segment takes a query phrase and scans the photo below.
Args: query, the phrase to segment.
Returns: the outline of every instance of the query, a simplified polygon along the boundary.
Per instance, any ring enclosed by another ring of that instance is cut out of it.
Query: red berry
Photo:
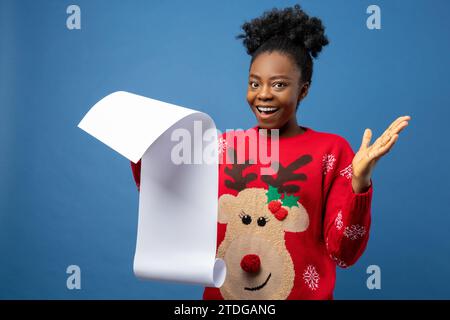
[[[280,219],[280,221],[285,219],[288,214],[288,211],[284,208],[281,207],[275,214],[275,216],[279,221]]]
[[[269,210],[273,213],[275,213],[281,208],[281,204],[280,202],[276,200],[272,200],[269,204],[268,206]]]

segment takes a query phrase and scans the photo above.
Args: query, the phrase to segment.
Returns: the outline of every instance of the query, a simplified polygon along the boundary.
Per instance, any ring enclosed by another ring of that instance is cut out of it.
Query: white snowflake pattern
[[[340,171],[340,175],[346,178],[347,179],[348,179],[352,178],[353,171],[352,164],[349,165]]]
[[[352,240],[355,240],[364,236],[366,232],[366,230],[364,226],[356,225],[351,225],[350,227],[346,227],[344,231],[344,236]]]
[[[314,290],[318,289],[320,277],[316,269],[313,265],[308,265],[306,269],[304,270],[303,277],[304,280],[306,285],[312,290]]]
[[[336,218],[335,219],[335,225],[337,230],[341,230],[343,226],[342,216],[342,212],[341,209],[338,213]]]
[[[325,175],[331,170],[332,170],[336,161],[336,159],[334,155],[332,154],[325,154],[323,157],[322,162],[322,167],[324,176]]]
[[[219,137],[218,144],[218,150],[219,154],[221,154],[226,150],[227,146],[227,141],[221,137],[220,139]]]
[[[330,253],[330,257],[339,267],[343,268],[347,268],[348,266],[344,261],[331,254]]]

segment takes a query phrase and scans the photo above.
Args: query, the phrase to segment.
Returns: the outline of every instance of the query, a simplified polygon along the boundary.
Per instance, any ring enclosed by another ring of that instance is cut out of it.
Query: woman
[[[299,5],[281,10],[274,9],[265,13],[261,16],[243,24],[244,33],[239,36],[251,57],[247,101],[256,118],[257,125],[242,134],[262,139],[259,129],[277,129],[279,134],[278,145],[278,170],[273,174],[261,175],[262,162],[250,158],[247,145],[244,162],[230,163],[229,158],[234,158],[237,154],[234,148],[239,138],[225,134],[221,137],[221,141],[234,142],[225,144],[219,171],[219,215],[217,256],[225,260],[227,267],[227,276],[222,288],[205,288],[203,299],[332,299],[335,282],[336,266],[347,267],[355,263],[362,254],[368,242],[371,217],[371,204],[373,189],[371,177],[376,164],[392,147],[398,139],[398,135],[408,124],[410,116],[397,118],[374,143],[370,144],[372,134],[370,129],[365,130],[359,151],[355,154],[346,140],[338,135],[316,131],[298,124],[296,112],[300,103],[306,96],[310,87],[313,70],[313,60],[328,42],[322,23],[319,19],[309,17]],[[140,164],[132,164],[135,180],[139,187]],[[266,144],[271,148],[271,139],[265,139]]]

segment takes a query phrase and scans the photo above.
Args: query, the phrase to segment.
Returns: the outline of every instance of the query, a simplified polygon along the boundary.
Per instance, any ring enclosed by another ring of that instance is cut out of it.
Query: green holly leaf
[[[292,195],[288,195],[285,193],[284,192],[284,196],[282,200],[282,205],[287,207],[291,208],[294,206],[298,207],[298,203],[297,202],[299,198]]]
[[[269,185],[269,188],[267,193],[266,191],[267,200],[268,198],[267,203],[269,203],[273,200],[279,200],[281,195],[278,193],[278,189],[275,187]]]

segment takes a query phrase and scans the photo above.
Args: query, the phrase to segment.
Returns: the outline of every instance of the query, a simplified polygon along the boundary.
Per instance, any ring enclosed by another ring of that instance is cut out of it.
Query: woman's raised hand
[[[366,129],[363,136],[361,145],[352,162],[353,172],[352,185],[356,194],[362,192],[370,186],[370,181],[374,167],[381,157],[388,153],[398,139],[400,132],[408,125],[408,121],[412,118],[409,116],[402,116],[393,121],[389,127],[384,132],[371,146],[370,143],[372,136],[372,132],[370,129]]]

